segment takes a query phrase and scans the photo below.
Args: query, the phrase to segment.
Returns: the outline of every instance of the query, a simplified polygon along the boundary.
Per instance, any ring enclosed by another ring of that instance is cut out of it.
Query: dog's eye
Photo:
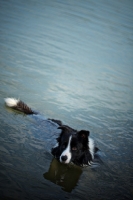
[[[77,147],[72,147],[72,150],[75,151],[77,150]]]

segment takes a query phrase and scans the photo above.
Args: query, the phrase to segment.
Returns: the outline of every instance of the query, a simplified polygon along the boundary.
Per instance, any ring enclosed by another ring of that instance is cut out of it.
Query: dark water
[[[97,1],[89,0],[70,0],[66,1],[56,0],[42,0],[38,1],[34,0],[0,0],[0,112],[0,199],[7,199],[71,199],[76,200],[81,199],[85,200],[92,199],[133,199],[133,101],[133,0],[110,0],[112,1],[102,0]],[[46,117],[62,120],[64,124],[66,124],[78,130],[83,129],[90,130],[92,138],[94,138],[98,146],[102,151],[102,163],[98,166],[94,167],[80,168],[72,165],[68,166],[62,165],[55,160],[50,153],[50,149],[58,133],[56,125],[48,123]],[[34,118],[17,113],[5,107],[4,102],[4,97],[14,97],[19,98],[24,101],[31,107],[40,112],[45,117]]]

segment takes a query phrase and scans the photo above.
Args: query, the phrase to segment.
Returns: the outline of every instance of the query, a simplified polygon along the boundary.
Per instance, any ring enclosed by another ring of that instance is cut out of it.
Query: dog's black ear
[[[82,142],[83,146],[84,149],[88,149],[88,139],[90,132],[85,130],[80,130],[82,131],[77,132],[78,136],[80,142]]]
[[[60,143],[61,142],[61,138],[64,133],[65,135],[69,133],[70,133],[70,128],[68,126],[64,125],[60,126],[57,128],[62,130],[59,137],[57,138],[57,142]]]
[[[87,138],[87,141],[90,133],[91,132],[84,130],[80,130],[82,131],[77,132],[79,138],[84,139],[82,140],[86,140]]]

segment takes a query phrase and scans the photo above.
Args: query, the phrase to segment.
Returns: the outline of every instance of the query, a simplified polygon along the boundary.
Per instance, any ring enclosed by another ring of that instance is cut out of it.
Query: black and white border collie
[[[79,166],[86,166],[91,165],[94,159],[95,155],[98,150],[97,146],[96,148],[93,139],[89,138],[90,132],[86,130],[82,130],[78,131],[66,125],[62,125],[62,122],[58,120],[51,119],[47,119],[57,124],[58,124],[58,129],[61,129],[61,132],[58,138],[57,139],[57,144],[56,146],[52,148],[51,152],[55,158],[56,158],[62,163],[66,164],[73,163]],[[6,98],[5,101],[6,105],[9,107],[27,114],[37,115],[37,113],[35,112],[30,108],[23,102],[14,98]]]

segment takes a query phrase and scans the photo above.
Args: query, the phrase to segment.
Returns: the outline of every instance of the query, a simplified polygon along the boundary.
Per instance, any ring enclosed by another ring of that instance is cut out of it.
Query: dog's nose
[[[67,156],[65,155],[66,156],[62,156],[61,159],[64,163],[67,159]]]

